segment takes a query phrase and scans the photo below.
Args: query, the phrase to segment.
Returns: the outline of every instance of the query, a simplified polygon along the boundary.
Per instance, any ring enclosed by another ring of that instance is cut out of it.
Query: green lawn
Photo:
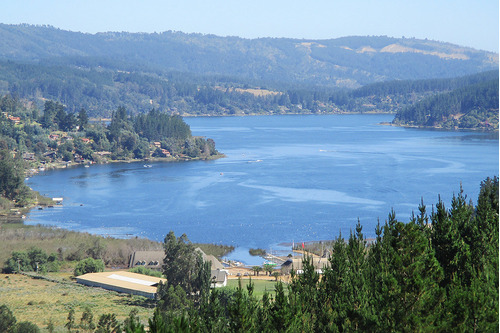
[[[263,296],[264,292],[266,291],[274,297],[275,293],[275,286],[276,282],[273,280],[261,280],[253,279],[251,280],[254,285],[254,296],[259,299]],[[226,288],[236,289],[238,286],[238,279],[229,279]],[[251,279],[241,279],[242,286],[246,291],[246,287]],[[287,294],[286,285],[284,289]]]

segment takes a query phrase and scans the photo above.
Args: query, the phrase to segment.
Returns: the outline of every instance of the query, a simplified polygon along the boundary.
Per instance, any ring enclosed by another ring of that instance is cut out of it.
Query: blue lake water
[[[448,208],[453,194],[458,192],[461,184],[469,198],[476,200],[481,180],[499,173],[499,151],[498,134],[410,129],[378,125],[381,121],[392,121],[393,115],[310,115],[306,116],[209,117],[185,119],[195,135],[213,138],[219,151],[226,154],[227,158],[206,162],[152,163],[152,168],[145,168],[142,163],[117,163],[47,171],[29,179],[26,184],[48,196],[65,198],[62,207],[31,211],[26,220],[27,224],[44,224],[116,237],[141,236],[161,241],[171,229],[178,235],[186,233],[191,241],[230,244],[239,247],[232,256],[248,262],[247,248],[255,247],[280,249],[283,242],[335,239],[341,231],[345,238],[360,218],[365,236],[373,237],[378,217],[383,223],[391,209],[395,210],[399,220],[408,221],[412,211],[416,211],[422,197],[429,211],[440,195]]]

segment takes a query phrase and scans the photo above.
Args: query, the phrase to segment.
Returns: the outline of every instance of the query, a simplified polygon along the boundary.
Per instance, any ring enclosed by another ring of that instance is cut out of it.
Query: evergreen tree
[[[207,299],[210,286],[210,265],[208,262],[204,263],[200,252],[196,251],[193,244],[189,241],[186,235],[184,234],[177,238],[172,230],[165,238],[163,246],[164,246],[165,255],[162,268],[163,274],[167,280],[167,284],[163,285],[159,288],[160,302],[161,307],[168,307],[166,300],[174,290],[177,295],[184,290],[185,300],[191,301],[197,307]]]
[[[83,108],[81,108],[78,114],[77,119],[77,124],[79,128],[79,131],[83,131],[86,130],[89,124],[89,119],[87,113],[87,111]]]
[[[22,161],[18,158],[13,158],[11,153],[6,150],[0,150],[0,195],[10,200],[18,200],[21,204],[28,199],[29,193],[27,186],[24,183],[24,169]]]
[[[0,332],[9,332],[11,328],[15,326],[17,320],[16,319],[12,312],[7,305],[0,305]]]

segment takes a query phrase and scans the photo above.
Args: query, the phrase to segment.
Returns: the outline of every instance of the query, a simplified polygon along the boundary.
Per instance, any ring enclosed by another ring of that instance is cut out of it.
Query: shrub
[[[77,276],[89,273],[102,272],[104,271],[105,267],[104,263],[101,259],[97,259],[87,258],[88,259],[81,260],[76,266],[74,271],[74,275]]]
[[[5,305],[1,305],[0,308],[0,332],[6,332],[10,330],[16,323],[16,319],[15,317],[9,308]]]
[[[36,324],[26,321],[25,322],[21,322],[14,326],[14,328],[12,331],[12,333],[40,333],[40,330]]]
[[[146,275],[157,277],[162,277],[162,273],[160,271],[156,271],[142,266],[138,266],[131,269],[128,271],[135,273]]]
[[[249,254],[253,256],[264,256],[266,255],[266,251],[263,249],[258,248],[256,249],[251,248],[249,251]]]
[[[54,272],[58,271],[60,267],[60,263],[57,260],[57,255],[53,254],[47,255],[45,251],[35,247],[31,247],[27,252],[18,251],[12,252],[12,256],[6,261],[4,266],[3,271],[8,274],[16,272],[20,269],[22,271],[35,271],[38,264],[38,271],[44,273],[49,271]]]

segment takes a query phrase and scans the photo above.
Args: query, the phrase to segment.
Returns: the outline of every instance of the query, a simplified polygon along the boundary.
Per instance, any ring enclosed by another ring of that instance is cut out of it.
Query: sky
[[[51,25],[60,29],[90,33],[111,31],[150,32],[177,31],[249,38],[270,37],[284,37],[306,39],[327,39],[348,36],[378,36],[426,38],[499,53],[499,0],[300,0],[210,0],[31,0],[3,0],[0,12],[0,23],[13,24],[26,23],[30,24]]]

